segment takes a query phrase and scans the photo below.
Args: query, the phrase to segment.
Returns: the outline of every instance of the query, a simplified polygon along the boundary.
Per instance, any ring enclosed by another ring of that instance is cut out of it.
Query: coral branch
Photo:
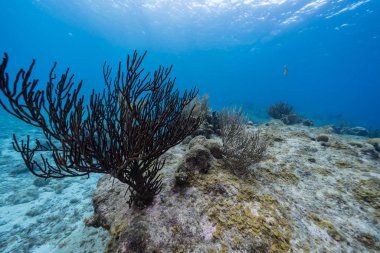
[[[46,178],[58,178],[72,176],[82,176],[91,173],[100,173],[109,174],[127,184],[131,195],[128,203],[142,207],[149,204],[161,189],[161,180],[158,174],[166,162],[158,160],[161,155],[196,130],[203,119],[193,115],[193,109],[186,108],[197,95],[198,90],[185,91],[181,97],[178,90],[174,90],[175,79],[170,78],[172,67],[167,68],[160,66],[152,75],[141,67],[146,52],[140,56],[135,51],[132,56],[127,57],[125,73],[120,62],[115,77],[111,77],[113,69],[105,63],[103,67],[103,75],[105,82],[105,90],[100,93],[92,92],[88,104],[84,103],[84,97],[79,95],[82,81],[75,86],[73,81],[74,75],[69,75],[69,69],[58,78],[54,73],[56,64],[51,69],[45,90],[37,90],[38,80],[30,77],[35,63],[34,59],[27,72],[22,69],[18,72],[12,86],[9,81],[9,75],[5,71],[9,57],[6,53],[0,67],[0,89],[6,99],[0,99],[0,104],[7,112],[28,124],[41,129],[45,138],[44,143],[37,139],[34,148],[30,144],[30,137],[20,143],[14,134],[13,148],[20,153],[28,169],[36,176]],[[46,153],[50,153],[51,159],[45,157]]]

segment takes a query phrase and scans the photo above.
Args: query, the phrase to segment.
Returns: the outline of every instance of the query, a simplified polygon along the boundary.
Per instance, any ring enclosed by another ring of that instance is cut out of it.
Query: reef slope
[[[196,148],[207,149],[218,144],[218,137],[209,140],[199,136],[173,148],[164,156],[167,162],[162,172],[164,187],[152,206],[144,210],[129,209],[126,203],[125,186],[105,175],[98,183],[97,190],[93,198],[95,214],[86,223],[93,226],[101,226],[109,230],[112,238],[105,249],[109,252],[315,252],[375,252],[380,250],[379,238],[380,228],[378,222],[380,215],[380,164],[379,155],[368,139],[361,137],[334,135],[329,127],[319,128],[311,128],[300,126],[286,126],[276,120],[260,127],[269,144],[265,159],[261,162],[250,167],[250,174],[243,177],[235,175],[225,167],[222,159],[217,159],[213,156],[209,157],[207,173],[195,168],[205,163],[202,157],[195,158],[199,163],[189,175],[187,185],[182,187],[176,186],[176,172]]]

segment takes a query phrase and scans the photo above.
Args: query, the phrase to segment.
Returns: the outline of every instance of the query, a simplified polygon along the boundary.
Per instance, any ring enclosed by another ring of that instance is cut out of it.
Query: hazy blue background
[[[216,109],[231,105],[242,105],[249,111],[264,115],[267,105],[280,101],[288,102],[299,112],[318,120],[347,121],[352,125],[380,127],[380,0],[337,0],[333,1],[321,0],[181,0],[35,0],[0,0],[0,52],[8,52],[10,59],[9,72],[15,74],[18,67],[27,67],[33,57],[38,60],[34,76],[44,81],[54,61],[59,61],[59,72],[70,66],[78,80],[84,79],[84,92],[103,86],[101,68],[105,59],[114,65],[135,49],[148,51],[145,67],[151,70],[160,64],[168,65],[174,64],[174,75],[180,88],[189,88],[197,84],[202,93],[209,94],[212,107]],[[289,75],[285,78],[283,71],[284,64],[289,67]]]

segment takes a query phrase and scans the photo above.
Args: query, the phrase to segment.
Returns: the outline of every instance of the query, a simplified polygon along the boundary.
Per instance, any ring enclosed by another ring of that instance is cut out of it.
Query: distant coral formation
[[[293,114],[294,114],[293,108],[288,104],[283,102],[280,102],[276,104],[270,106],[267,111],[269,116],[270,116],[275,119],[280,119],[280,120],[286,116]]]
[[[199,92],[195,89],[180,94],[178,90],[174,90],[175,79],[170,78],[171,68],[159,67],[152,76],[140,67],[147,52],[140,56],[135,51],[132,56],[128,56],[124,72],[120,62],[115,76],[111,78],[112,70],[106,63],[103,67],[105,90],[99,93],[93,91],[87,105],[84,97],[80,93],[82,81],[74,87],[73,76],[69,74],[69,69],[58,78],[54,73],[56,64],[51,69],[47,85],[44,90],[37,89],[38,79],[30,79],[35,62],[34,60],[26,71],[22,69],[18,72],[12,84],[6,71],[9,56],[6,54],[0,66],[0,89],[5,98],[1,99],[0,103],[7,112],[28,124],[42,130],[45,140],[37,140],[33,147],[29,137],[20,143],[14,134],[14,150],[20,153],[27,167],[34,175],[44,178],[58,178],[88,175],[90,173],[103,173],[108,174],[126,184],[130,193],[128,204],[143,207],[150,204],[155,196],[160,192],[162,184],[159,173],[166,160],[159,160],[160,156],[194,132],[199,126],[204,117],[194,114],[195,105],[189,105]]]
[[[293,107],[288,104],[283,102],[280,102],[270,106],[267,110],[268,115],[274,119],[276,119],[281,120],[284,124],[289,125],[298,124],[302,124],[306,126],[312,126],[314,125],[313,121],[308,119],[303,119],[305,118],[301,117],[294,112]]]

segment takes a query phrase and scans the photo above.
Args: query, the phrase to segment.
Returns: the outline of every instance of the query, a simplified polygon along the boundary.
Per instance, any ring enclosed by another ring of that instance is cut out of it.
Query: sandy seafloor
[[[287,225],[291,234],[286,235],[290,239],[286,243],[290,248],[289,252],[377,252],[380,248],[379,206],[380,178],[380,162],[373,147],[367,143],[368,138],[333,134],[328,127],[312,128],[301,126],[287,126],[275,121],[260,126],[263,133],[270,137],[271,141],[264,161],[250,167],[255,178],[252,188],[255,195],[255,200],[243,200],[242,206],[255,206],[264,204],[256,203],[258,199],[268,196],[286,209]],[[39,132],[15,119],[1,115],[0,120],[0,252],[30,252],[34,253],[53,252],[104,252],[110,237],[109,232],[101,228],[85,227],[84,218],[93,215],[92,197],[101,174],[85,177],[45,180],[34,177],[25,167],[20,155],[12,150],[12,132],[21,137],[29,134],[34,138],[42,137]],[[172,192],[172,178],[176,168],[188,147],[182,144],[168,151],[173,158],[162,171],[170,173],[165,178],[166,188],[161,195],[169,198],[166,202],[171,204],[169,218],[176,215],[183,215],[184,222],[188,218],[199,220],[208,212],[200,212],[203,216],[190,217],[193,211],[201,206],[214,207],[216,197],[206,191],[201,193],[192,188],[194,199],[183,199],[179,201],[177,194]],[[160,220],[156,223],[151,222],[150,228],[160,240],[181,241],[174,234],[162,232],[165,221],[165,204],[158,201],[151,209],[164,210],[156,214],[148,212],[151,220]],[[230,188],[239,189],[240,183],[233,181],[223,181],[222,178],[233,178],[227,171],[212,167],[208,175],[200,176],[200,181],[206,183],[211,178],[226,189]],[[215,226],[209,242],[195,233],[192,238],[199,239],[204,245],[199,245],[198,249],[207,249],[212,246],[218,252],[220,241],[228,241],[230,230],[225,230],[215,241]],[[218,198],[226,202],[236,200],[236,194],[232,192],[230,196]],[[317,140],[319,136],[326,136],[330,139],[326,143]],[[247,252],[233,249],[232,245],[226,245],[234,252]],[[120,209],[122,213],[128,213],[122,205]],[[189,242],[188,248],[198,248]],[[194,206],[184,210],[185,204]],[[189,223],[190,230],[197,224]],[[203,204],[195,206],[195,200]],[[252,214],[260,218],[260,212]]]
[[[90,228],[84,225],[84,218],[90,216],[93,211],[91,199],[100,175],[92,174],[89,178],[83,177],[44,180],[33,176],[25,166],[20,154],[14,151],[12,147],[12,134],[16,132],[19,137],[29,134],[33,139],[43,135],[35,129],[27,126],[20,121],[7,116],[0,112],[0,204],[0,253],[21,253],[26,252],[30,253],[65,252],[103,252],[105,243],[108,239],[108,232],[103,229]]]

